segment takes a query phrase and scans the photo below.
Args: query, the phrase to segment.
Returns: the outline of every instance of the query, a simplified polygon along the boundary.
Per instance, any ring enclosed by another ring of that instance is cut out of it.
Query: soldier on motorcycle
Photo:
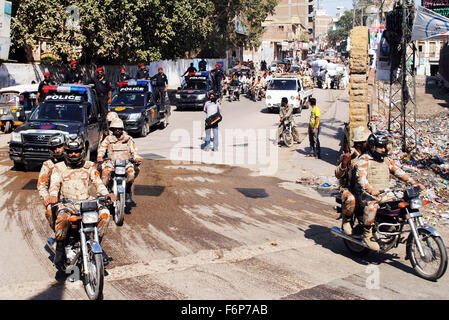
[[[341,194],[343,211],[343,221],[342,228],[343,232],[351,236],[352,234],[351,218],[355,211],[356,201],[354,194],[355,165],[361,155],[365,153],[367,145],[367,140],[371,133],[369,129],[363,126],[353,129],[353,137],[354,149],[350,152],[342,154],[335,172],[336,179],[339,179],[340,185],[339,193]]]
[[[113,119],[119,119],[119,117],[117,113],[115,112],[108,112],[106,116],[106,120],[107,126],[105,131],[104,129],[102,140],[101,138],[102,142],[108,135],[112,135],[112,133],[110,129],[110,125]]]
[[[110,193],[102,182],[99,174],[93,162],[85,160],[86,154],[85,144],[81,137],[78,136],[74,137],[69,137],[64,143],[64,160],[56,164],[50,179],[49,197],[48,204],[58,204],[58,197],[74,200],[87,200],[92,198],[88,191],[90,183],[95,187],[96,193],[104,196],[108,196],[112,201],[116,200],[115,195]],[[65,257],[64,243],[70,224],[70,213],[66,212],[62,212],[57,216],[55,226],[56,248],[54,264],[60,271],[64,263]],[[110,217],[109,210],[103,207],[99,212],[100,219],[98,225],[99,236],[101,240],[105,233]],[[73,206],[70,204],[60,204],[58,209],[68,206]]]
[[[393,174],[401,180],[410,184],[418,186],[421,190],[425,189],[424,185],[417,182],[409,175],[401,169],[391,160],[387,156],[387,148],[388,140],[386,135],[380,132],[377,132],[370,135],[367,142],[367,153],[361,156],[355,165],[356,180],[355,189],[357,200],[363,208],[363,239],[369,248],[375,251],[380,251],[379,245],[373,238],[372,229],[379,206],[379,203],[390,201],[395,196],[390,192],[381,193],[384,189],[389,189],[390,181],[390,173]]]
[[[142,158],[138,154],[136,145],[133,139],[124,130],[123,121],[118,118],[111,121],[110,130],[112,131],[112,135],[108,135],[101,143],[98,149],[97,162],[102,162],[107,150],[109,160],[105,161],[101,166],[103,183],[107,186],[109,183],[111,177],[111,173],[114,169],[114,166],[111,160],[126,160],[133,159],[138,166],[142,162]],[[126,192],[126,201],[131,203],[131,187],[135,179],[139,173],[139,167],[134,168],[134,163],[128,163],[126,169],[128,173],[127,177]]]
[[[291,123],[292,127],[292,133],[294,140],[297,144],[301,142],[299,138],[299,133],[293,120],[293,112],[294,110],[292,105],[288,103],[288,98],[284,97],[281,100],[281,106],[279,110],[280,119],[280,123],[278,128],[277,137],[277,143],[280,143],[280,138],[284,129],[284,120],[289,119]]]
[[[37,183],[37,188],[40,196],[43,201],[43,204],[46,209],[45,216],[48,221],[50,226],[53,231],[55,226],[55,222],[54,211],[49,204],[49,193],[50,177],[52,173],[56,163],[63,161],[64,157],[64,149],[63,145],[65,140],[64,134],[57,134],[49,139],[48,145],[49,147],[50,159],[43,163],[40,171]]]

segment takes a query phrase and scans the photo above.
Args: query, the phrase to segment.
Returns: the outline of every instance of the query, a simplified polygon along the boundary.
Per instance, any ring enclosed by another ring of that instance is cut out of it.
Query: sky
[[[315,1],[320,1],[322,8],[326,10],[327,14],[332,15],[330,16],[335,16],[338,12],[336,8],[337,6],[341,7],[345,7],[339,11],[343,12],[347,10],[351,10],[353,7],[352,3],[354,2],[351,0],[317,0]],[[415,0],[415,4],[421,5],[421,0]]]

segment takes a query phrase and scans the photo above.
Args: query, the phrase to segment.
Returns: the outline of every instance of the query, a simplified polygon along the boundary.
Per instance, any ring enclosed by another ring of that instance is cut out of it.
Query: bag
[[[217,126],[218,124],[222,119],[222,117],[219,111],[217,111],[217,113],[207,118],[206,119],[206,129]]]

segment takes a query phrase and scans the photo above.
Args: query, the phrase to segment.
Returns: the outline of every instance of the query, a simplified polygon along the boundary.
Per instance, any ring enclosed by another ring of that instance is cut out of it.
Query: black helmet
[[[377,161],[382,162],[387,155],[388,153],[388,138],[386,134],[378,131],[370,135],[367,141],[367,147],[368,151],[373,158]],[[378,152],[375,147],[383,147],[385,148],[385,152]]]
[[[64,144],[64,156],[66,163],[67,163],[72,166],[78,166],[82,164],[84,160],[86,152],[83,138],[77,135],[70,135],[66,140]],[[69,157],[69,153],[72,153],[70,152],[80,153],[80,156],[76,157]]]
[[[55,148],[59,147],[63,145],[65,141],[65,137],[62,133],[51,136],[48,142],[49,150],[49,151],[51,159],[60,161],[64,157],[64,153],[62,152],[54,152]]]

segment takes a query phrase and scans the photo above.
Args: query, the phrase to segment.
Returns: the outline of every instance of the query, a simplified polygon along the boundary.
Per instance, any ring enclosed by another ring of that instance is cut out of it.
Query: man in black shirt
[[[126,72],[125,68],[123,66],[120,71],[120,73],[119,78],[117,82],[117,86],[118,86],[120,82],[124,82],[131,79],[131,78]]]
[[[168,88],[168,81],[167,76],[163,73],[163,69],[164,68],[160,67],[158,69],[158,73],[152,77],[151,78],[152,81],[155,81],[154,87],[155,91],[155,96],[157,102],[159,100],[162,111],[165,107],[165,95]]]
[[[199,71],[206,71],[207,63],[204,59],[204,57],[199,63]]]
[[[190,67],[188,67],[186,71],[183,75],[184,77],[186,74],[193,73],[197,72],[197,70],[194,66],[194,63],[192,63],[191,62]]]
[[[36,105],[37,105],[45,99],[45,95],[43,91],[43,86],[51,85],[55,85],[55,83],[51,80],[51,76],[50,72],[46,72],[45,74],[44,72],[44,80],[41,82],[40,83],[38,87],[38,90],[36,98]]]
[[[105,127],[106,115],[108,111],[108,106],[112,101],[112,83],[105,79],[104,73],[104,69],[101,67],[96,70],[96,77],[90,82],[94,84],[98,99],[99,104],[100,120],[101,124],[103,128]]]
[[[217,63],[216,65],[216,69],[211,70],[211,74],[213,75],[214,85],[214,89],[217,95],[221,98],[222,96],[222,80],[224,77],[224,73],[222,69],[221,70],[221,65]]]
[[[78,66],[77,61],[72,61],[70,64],[70,70],[66,72],[64,80],[64,83],[70,83],[81,84],[83,79],[83,75],[81,71],[79,70]]]
[[[140,80],[148,80],[150,78],[149,73],[144,63],[140,63],[139,66],[140,69],[137,71],[135,79]]]

